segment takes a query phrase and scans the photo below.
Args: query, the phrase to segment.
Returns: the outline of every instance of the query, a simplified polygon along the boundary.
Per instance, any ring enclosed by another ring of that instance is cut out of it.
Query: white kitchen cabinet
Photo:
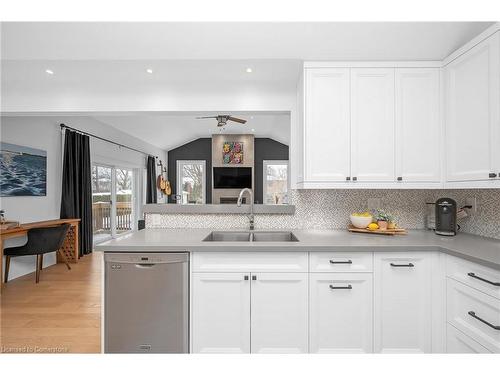
[[[350,83],[349,68],[316,68],[306,69],[305,78],[305,111],[304,146],[305,158],[304,162],[305,170],[305,181],[310,182],[345,182],[350,172]]]
[[[192,297],[192,349],[194,353],[250,353],[250,282],[248,273],[194,273],[192,277],[192,284],[191,289]]]
[[[372,353],[373,345],[373,294],[372,273],[310,273],[310,353]]]
[[[359,182],[395,182],[395,124],[394,111],[395,107],[394,94],[394,68],[353,68],[351,72],[351,178]]]
[[[483,353],[492,353],[481,345],[450,324],[447,324],[447,340],[446,349],[447,353],[458,354],[458,353],[462,354]]]
[[[500,33],[497,32],[450,62],[445,68],[446,126],[447,172],[446,177],[447,181],[476,181],[497,179],[500,172],[500,110]]]
[[[251,292],[251,353],[308,353],[308,273],[252,273]]]
[[[431,268],[432,254],[415,252],[407,253],[374,253],[374,351],[378,353],[412,353],[419,352],[428,353],[432,351],[432,297]]]
[[[401,182],[441,182],[441,153],[442,149],[441,138],[440,103],[440,74],[438,68],[397,68],[395,72],[395,104],[396,154],[396,179]]]

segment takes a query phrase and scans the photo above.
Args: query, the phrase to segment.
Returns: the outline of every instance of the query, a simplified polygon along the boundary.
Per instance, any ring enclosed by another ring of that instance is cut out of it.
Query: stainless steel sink
[[[249,242],[251,236],[250,232],[242,231],[244,232],[224,231],[214,231],[209,234],[203,241],[208,241],[219,242],[223,241],[234,242]]]
[[[253,232],[252,240],[256,242],[299,242],[295,235],[291,232],[283,231],[279,231],[281,232],[275,231],[277,232]]]
[[[284,231],[271,231],[267,232],[261,231],[254,232],[248,231],[213,231],[202,241],[217,242],[298,242],[297,237],[292,232]]]

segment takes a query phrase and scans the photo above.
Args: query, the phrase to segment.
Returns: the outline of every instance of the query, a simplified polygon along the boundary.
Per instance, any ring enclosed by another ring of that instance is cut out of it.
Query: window
[[[92,209],[93,231],[94,243],[98,243],[134,229],[136,218],[136,211],[134,207],[136,190],[136,174],[133,169],[102,165],[97,164],[93,164],[92,169]]]
[[[264,204],[288,204],[288,191],[289,187],[288,174],[288,160],[263,160],[263,200]]]
[[[206,200],[206,160],[177,160],[177,195],[180,196],[177,202],[180,204],[205,204]]]

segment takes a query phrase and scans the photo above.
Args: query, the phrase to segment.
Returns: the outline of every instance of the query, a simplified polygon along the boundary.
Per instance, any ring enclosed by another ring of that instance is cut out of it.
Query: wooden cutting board
[[[361,228],[357,228],[349,224],[348,229],[350,232],[361,233],[377,234],[384,235],[403,235],[407,234],[406,229],[400,228],[391,229],[383,230],[378,229],[376,230],[370,230]]]

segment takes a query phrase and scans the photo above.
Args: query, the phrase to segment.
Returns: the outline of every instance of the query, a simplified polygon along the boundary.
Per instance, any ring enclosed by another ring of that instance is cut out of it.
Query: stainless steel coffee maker
[[[441,198],[436,201],[435,206],[435,233],[439,235],[450,236],[456,235],[457,231],[457,206],[456,201],[450,198]]]

